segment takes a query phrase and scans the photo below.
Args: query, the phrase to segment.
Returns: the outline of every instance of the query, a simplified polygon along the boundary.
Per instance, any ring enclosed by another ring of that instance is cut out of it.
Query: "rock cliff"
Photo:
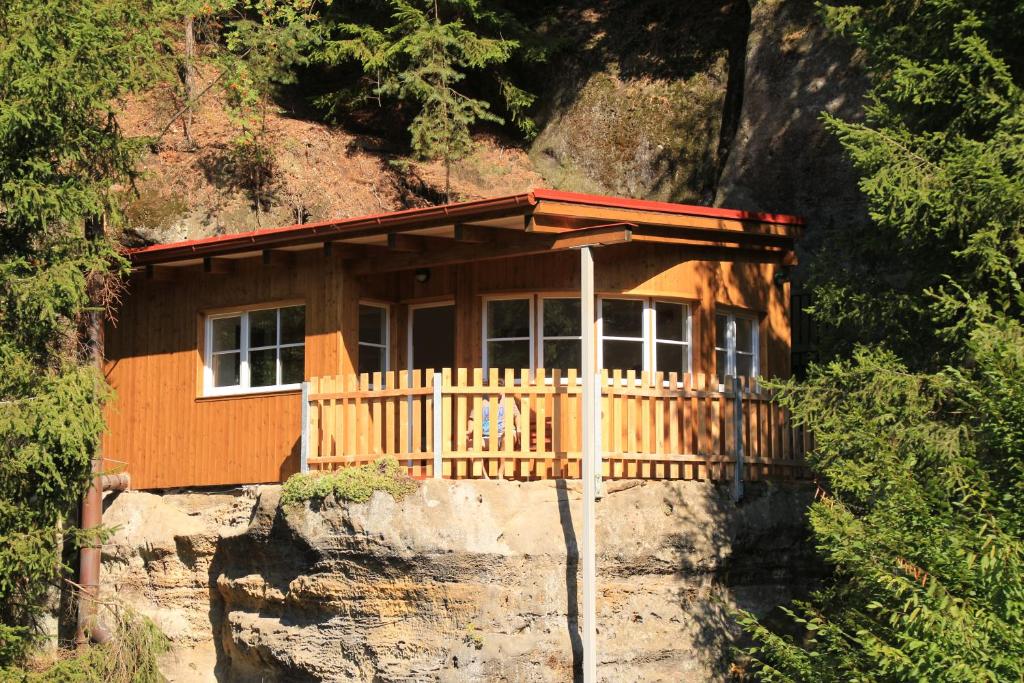
[[[279,487],[261,487],[256,498],[242,494],[122,494],[110,503],[105,522],[122,526],[105,551],[105,587],[155,619],[177,645],[164,664],[170,680],[295,681],[332,680],[393,681],[567,681],[579,665],[577,537],[581,514],[578,482],[427,482],[400,503],[381,493],[364,504],[336,503],[281,507]],[[601,680],[700,681],[725,679],[731,661],[730,644],[737,634],[727,612],[734,605],[762,613],[806,590],[818,571],[804,539],[804,512],[811,495],[807,487],[755,484],[740,507],[732,504],[725,489],[699,482],[613,482],[597,509],[600,676]]]

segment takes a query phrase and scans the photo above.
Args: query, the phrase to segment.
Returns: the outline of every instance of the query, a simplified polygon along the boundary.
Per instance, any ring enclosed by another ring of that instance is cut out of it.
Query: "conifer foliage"
[[[894,0],[830,8],[829,23],[863,49],[873,84],[864,123],[827,119],[860,173],[872,220],[863,230],[829,236],[814,278],[819,319],[835,325],[831,348],[837,359],[812,369],[806,382],[784,386],[782,400],[815,433],[816,447],[809,459],[823,489],[809,516],[815,543],[836,574],[833,581],[791,612],[806,636],[795,640],[770,631],[747,614],[742,621],[759,643],[750,651],[759,678],[769,681],[1017,681],[1024,679],[1024,475],[1024,302],[1021,289],[1024,261],[1024,45],[1019,34],[1024,6],[1009,1]]]
[[[936,292],[962,290],[1017,318],[1024,309],[1024,290],[1019,276],[1024,259],[1024,153],[1024,41],[1021,34],[1024,6],[1017,2],[950,0],[891,0],[830,8],[826,18],[836,32],[854,41],[863,51],[872,81],[864,122],[848,122],[827,115],[824,120],[842,142],[861,177],[860,186],[868,201],[871,221],[858,230],[838,230],[826,236],[824,249],[812,261],[816,305],[822,324],[836,333],[826,341],[834,352],[847,352],[855,343],[885,342],[915,367],[932,368],[963,347],[963,336],[951,345],[936,320]]]
[[[499,68],[525,49],[522,41],[506,36],[524,32],[512,16],[480,0],[389,0],[387,15],[365,14],[357,17],[343,14],[324,27],[330,36],[315,53],[315,58],[331,65],[354,59],[362,66],[365,76],[361,101],[365,101],[366,89],[377,98],[392,98],[415,105],[416,113],[409,127],[413,151],[422,158],[443,160],[446,169],[445,196],[450,192],[450,170],[453,163],[469,154],[472,148],[471,129],[479,122],[505,123],[492,109],[490,101],[469,95],[461,86],[469,73],[488,73],[496,96],[522,135],[533,136],[535,126],[527,113],[535,98],[500,73]],[[542,56],[534,50],[527,58],[538,59]]]
[[[103,430],[102,405],[108,395],[102,375],[90,365],[78,337],[85,313],[110,303],[110,273],[121,268],[121,259],[106,239],[86,239],[86,224],[103,225],[113,220],[117,185],[124,182],[133,168],[138,145],[120,135],[112,108],[119,95],[146,82],[144,67],[155,43],[141,2],[100,0],[3,0],[0,4],[0,334],[0,667],[20,657],[28,645],[41,600],[58,575],[61,519],[74,508],[90,478],[90,461]]]

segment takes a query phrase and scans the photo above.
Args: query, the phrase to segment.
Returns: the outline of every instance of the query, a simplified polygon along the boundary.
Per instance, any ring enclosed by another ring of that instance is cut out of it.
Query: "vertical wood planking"
[[[453,452],[453,436],[452,432],[454,419],[453,400],[449,390],[452,385],[452,368],[443,368],[441,372],[442,380],[442,442],[445,456]],[[442,477],[452,477],[451,461],[446,456],[442,463]]]

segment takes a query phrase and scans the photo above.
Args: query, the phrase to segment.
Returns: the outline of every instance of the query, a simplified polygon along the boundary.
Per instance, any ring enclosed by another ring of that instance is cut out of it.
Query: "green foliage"
[[[1024,679],[1024,510],[1018,501],[1024,486],[1024,304],[1020,283],[1024,254],[1024,114],[1020,82],[1024,69],[1024,52],[1017,29],[1024,8],[1009,3],[954,0],[897,0],[829,9],[830,23],[864,49],[873,82],[864,123],[825,119],[854,159],[871,212],[871,226],[827,238],[814,275],[817,315],[835,324],[829,352],[850,358],[812,368],[807,381],[782,386],[782,402],[815,434],[815,449],[809,460],[824,490],[808,516],[818,550],[834,568],[835,580],[789,612],[806,633],[802,641],[776,634],[746,614],[740,620],[758,643],[749,653],[762,681],[1019,681]]]
[[[12,683],[157,683],[164,680],[157,666],[157,658],[169,649],[169,641],[150,620],[126,608],[108,611],[117,624],[112,641],[59,659],[48,666],[33,666],[31,671],[21,668],[0,669],[0,680]]]
[[[304,474],[294,474],[283,485],[282,502],[286,504],[295,504],[313,500],[320,500],[332,494],[337,500],[360,503],[368,501],[376,490],[388,493],[398,500],[416,490],[417,484],[402,472],[399,463],[394,458],[385,458],[364,465],[327,472],[316,471]]]
[[[466,625],[463,640],[465,644],[470,646],[477,650],[482,649],[485,644],[484,638],[475,624],[471,622]]]
[[[88,364],[78,336],[87,314],[111,303],[116,288],[107,276],[124,266],[112,245],[101,239],[85,239],[85,228],[116,220],[117,185],[129,180],[139,144],[120,135],[113,109],[118,96],[146,83],[155,40],[143,3],[102,0],[44,0],[36,2],[4,1],[0,7],[0,251],[0,627],[0,667],[20,657],[28,645],[42,597],[58,574],[61,543],[59,524],[80,497],[90,477],[90,462],[103,428],[101,408],[109,393],[99,372]]]
[[[835,567],[836,579],[808,602],[798,604],[794,616],[809,632],[807,643],[796,643],[772,633],[748,616],[743,621],[762,644],[751,652],[762,664],[761,679],[771,681],[919,680],[940,681],[1018,681],[1024,674],[1024,517],[1017,497],[1024,488],[1024,422],[1024,327],[1004,318],[979,324],[968,344],[975,366],[931,375],[911,373],[891,352],[859,350],[851,361],[838,361],[813,369],[806,383],[785,385],[782,399],[799,421],[813,426],[817,442],[809,463],[828,486],[828,493],[810,509],[810,522],[819,552]]]
[[[443,160],[447,165],[468,155],[472,148],[471,130],[480,121],[505,122],[491,110],[491,102],[500,102],[521,134],[529,138],[537,132],[528,113],[536,98],[514,84],[500,69],[516,56],[531,60],[543,59],[543,53],[528,48],[518,36],[527,33],[510,14],[497,10],[493,4],[476,0],[388,0],[389,13],[355,12],[348,8],[339,9],[325,26],[326,39],[313,54],[316,60],[333,65],[354,61],[361,65],[365,78],[361,95],[343,91],[321,98],[320,104],[335,108],[340,100],[365,102],[368,92],[379,99],[386,97],[415,104],[416,112],[409,126],[413,151],[422,158]],[[493,92],[490,100],[471,95],[461,85],[469,74],[487,75]]]
[[[1024,307],[1020,270],[1024,264],[1024,93],[1021,88],[1024,51],[1018,28],[1024,16],[1022,5],[997,1],[897,0],[829,8],[830,25],[864,50],[872,81],[865,121],[856,123],[825,116],[826,123],[837,135],[861,175],[860,186],[868,201],[872,222],[859,230],[836,231],[823,239],[823,252],[814,256],[813,281],[818,321],[833,332],[826,340],[827,351],[848,353],[854,344],[884,341],[915,367],[933,367],[961,349],[963,342],[945,337],[933,322],[936,311],[934,294],[950,289],[949,282],[1011,316],[1019,316]]]

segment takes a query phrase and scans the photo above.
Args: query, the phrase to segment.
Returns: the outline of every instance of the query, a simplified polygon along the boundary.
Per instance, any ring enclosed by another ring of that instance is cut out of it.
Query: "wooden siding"
[[[116,324],[107,326],[107,377],[118,395],[107,411],[109,427],[103,446],[109,459],[127,462],[135,489],[279,482],[299,468],[300,393],[202,398],[202,319],[207,312],[289,301],[303,301],[306,307],[306,378],[353,374],[357,351],[358,301],[364,299],[391,303],[391,368],[405,368],[408,304],[436,300],[456,301],[456,362],[464,368],[481,367],[482,300],[485,295],[517,292],[574,295],[579,287],[578,254],[571,252],[434,268],[427,283],[416,283],[412,271],[356,278],[345,269],[342,261],[317,250],[297,254],[287,265],[264,265],[260,258],[231,259],[232,273],[208,274],[196,265],[187,277],[165,282],[133,274]],[[714,374],[714,311],[729,306],[758,313],[760,319],[761,373],[785,376],[789,373],[788,285],[773,285],[774,265],[694,261],[683,248],[635,244],[596,249],[596,282],[599,293],[662,297],[692,303],[694,373]]]
[[[298,469],[300,392],[211,398],[202,398],[202,321],[205,312],[286,301],[302,301],[306,307],[305,375],[310,376],[354,370],[340,336],[346,282],[339,261],[324,258],[317,252],[297,259],[293,266],[266,266],[258,259],[238,260],[232,273],[213,275],[196,268],[189,277],[166,283],[133,276],[115,325],[109,325],[106,333],[107,376],[117,395],[107,410],[108,428],[103,449],[109,459],[126,462],[136,489],[281,481]]]

